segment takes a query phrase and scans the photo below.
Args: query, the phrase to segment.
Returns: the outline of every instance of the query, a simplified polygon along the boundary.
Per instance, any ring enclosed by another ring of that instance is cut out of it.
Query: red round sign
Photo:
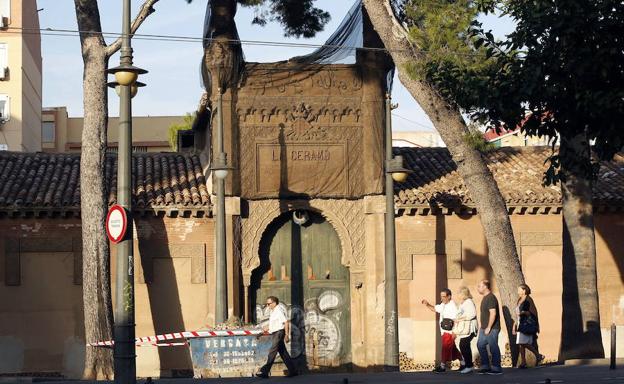
[[[124,238],[126,234],[128,221],[127,214],[125,208],[119,205],[111,206],[107,215],[106,222],[106,229],[107,235],[110,240],[115,243],[119,243]]]

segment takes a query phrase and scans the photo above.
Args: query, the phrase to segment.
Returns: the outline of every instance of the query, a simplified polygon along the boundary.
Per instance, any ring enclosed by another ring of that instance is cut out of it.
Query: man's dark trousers
[[[272,342],[271,348],[270,348],[267,361],[265,365],[260,368],[260,373],[268,374],[270,371],[275,359],[278,352],[287,367],[289,375],[293,375],[297,373],[295,366],[286,348],[284,341],[285,335],[285,331],[282,329],[271,334]]]

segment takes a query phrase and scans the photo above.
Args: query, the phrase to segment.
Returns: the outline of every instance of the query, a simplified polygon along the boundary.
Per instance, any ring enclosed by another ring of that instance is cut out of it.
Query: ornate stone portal
[[[244,302],[234,311],[242,310],[246,320],[251,320],[252,273],[261,266],[261,241],[268,227],[282,214],[294,210],[307,210],[317,212],[334,228],[340,243],[340,263],[349,268],[347,287],[354,284],[344,301],[344,309],[351,314],[349,337],[333,341],[353,344],[345,350],[352,351],[340,364],[349,364],[353,362],[377,364],[378,359],[364,357],[377,347],[369,345],[368,351],[361,350],[365,333],[364,317],[378,315],[366,312],[364,301],[375,299],[375,289],[361,290],[367,268],[365,197],[383,193],[383,136],[386,75],[391,66],[382,52],[358,52],[356,64],[335,64],[327,65],[292,62],[266,63],[241,63],[240,73],[223,75],[219,57],[210,46],[206,50],[205,69],[210,105],[214,106],[219,90],[223,91],[224,146],[233,169],[226,181],[226,194],[241,197],[240,221],[233,222],[241,227],[233,229],[235,254],[239,249]],[[211,126],[216,127],[218,114],[213,112]],[[333,282],[325,279],[315,280],[322,286]],[[368,41],[366,46],[373,46],[377,43]],[[229,47],[235,54],[238,47]],[[291,268],[290,263],[280,268]]]
[[[307,209],[316,211],[323,215],[336,231],[341,242],[342,252],[342,264],[346,266],[361,266],[365,263],[364,241],[365,231],[363,202],[358,200],[326,200],[316,199],[312,200],[291,200],[283,203],[277,200],[262,200],[249,202],[249,217],[243,221],[242,241],[243,245],[242,268],[244,287],[249,287],[252,273],[260,264],[259,252],[261,238],[268,225],[280,215],[285,212],[298,209]]]

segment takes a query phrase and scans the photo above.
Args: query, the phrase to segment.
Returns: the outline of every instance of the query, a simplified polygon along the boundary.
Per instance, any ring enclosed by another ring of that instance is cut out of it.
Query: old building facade
[[[287,306],[293,323],[291,354],[311,371],[380,369],[384,361],[384,192],[394,193],[396,208],[400,351],[407,368],[436,361],[440,344],[436,317],[419,303],[422,297],[432,301],[445,286],[455,290],[464,284],[473,290],[480,279],[492,277],[479,216],[446,148],[396,148],[414,173],[392,191],[383,191],[383,137],[386,76],[390,66],[380,52],[358,51],[355,64],[324,64],[293,61],[267,64],[241,63],[240,70],[225,74],[220,71],[233,66],[235,52],[216,40],[206,50],[208,122],[223,116],[226,153],[234,168],[226,180],[226,219],[229,314],[254,323],[263,323],[267,315],[262,306],[265,295],[278,295]],[[79,154],[0,153],[0,280],[0,373],[57,372],[73,377],[81,375],[85,343],[82,319]],[[133,189],[137,336],[214,327],[215,257],[212,186],[209,168],[216,137],[207,126],[197,128],[196,153],[134,154]],[[558,359],[561,318],[561,195],[559,189],[540,184],[549,148],[502,148],[485,156],[508,206],[525,276],[533,289],[542,324],[540,346],[549,359]],[[595,189],[597,250],[602,331],[613,321],[622,322],[623,258],[624,157],[618,156],[614,162],[603,166]],[[187,374],[192,368],[188,346],[160,347],[137,347],[137,372],[139,376]],[[116,201],[116,156],[108,155],[106,173],[110,205]],[[375,45],[375,37],[364,27],[366,47]],[[221,111],[216,110],[218,95],[223,96]],[[500,341],[503,349],[508,342],[504,335]]]

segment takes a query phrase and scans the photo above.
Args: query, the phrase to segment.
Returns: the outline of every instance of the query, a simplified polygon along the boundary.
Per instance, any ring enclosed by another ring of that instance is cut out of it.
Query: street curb
[[[587,365],[591,366],[606,365],[606,366],[610,365],[610,358],[599,358],[597,359],[573,359],[565,360],[564,365],[567,366],[578,366]],[[616,358],[616,365],[624,365],[624,358]]]

